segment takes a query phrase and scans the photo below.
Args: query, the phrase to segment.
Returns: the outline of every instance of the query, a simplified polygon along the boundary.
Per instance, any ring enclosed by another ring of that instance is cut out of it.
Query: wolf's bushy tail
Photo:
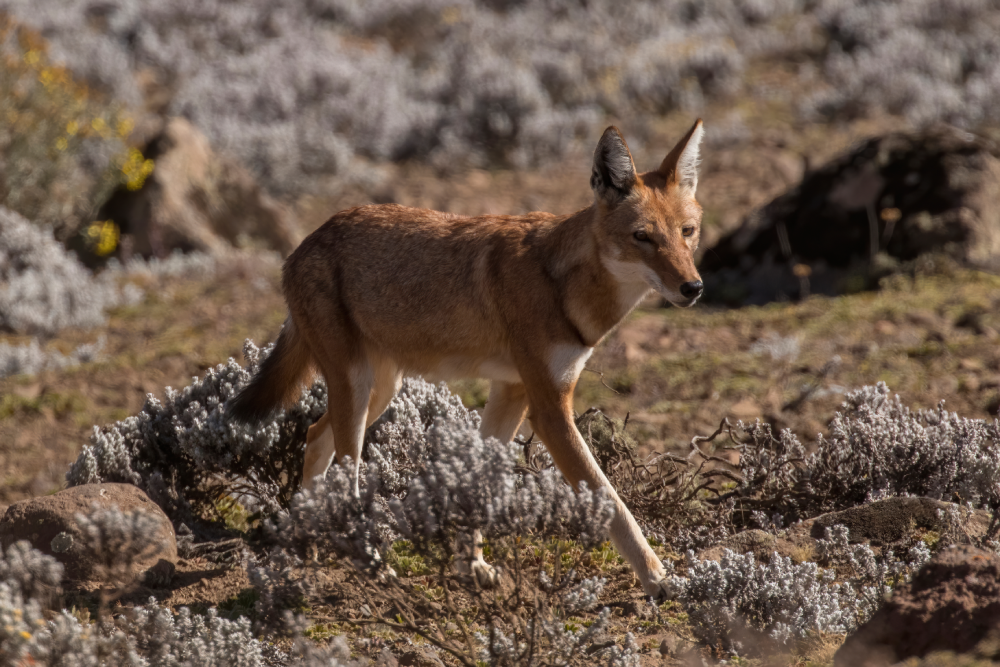
[[[311,365],[311,356],[304,341],[289,317],[285,323],[271,352],[261,363],[257,372],[248,385],[229,401],[226,412],[230,419],[243,423],[256,423],[269,417],[278,409],[294,401]]]

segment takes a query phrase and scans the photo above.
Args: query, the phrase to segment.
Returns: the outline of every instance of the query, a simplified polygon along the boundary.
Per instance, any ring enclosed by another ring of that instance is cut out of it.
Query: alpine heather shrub
[[[610,112],[643,132],[643,118],[679,107],[697,110],[706,100],[738,92],[747,57],[799,48],[813,31],[795,27],[812,19],[797,14],[806,3],[799,1],[722,0],[710,3],[596,0],[588,2],[433,0],[359,2],[355,0],[311,0],[299,3],[211,0],[201,2],[124,0],[95,6],[91,0],[0,0],[0,8],[39,28],[53,44],[53,54],[95,86],[129,102],[138,100],[134,72],[140,70],[173,92],[164,113],[189,117],[218,148],[237,157],[273,191],[294,192],[325,173],[353,179],[367,160],[428,159],[439,166],[505,164],[522,167],[561,157],[585,139],[588,147]]]
[[[32,375],[45,370],[69,368],[85,363],[93,362],[97,359],[104,344],[103,335],[97,342],[90,344],[82,344],[68,355],[63,355],[57,350],[47,350],[42,348],[37,339],[33,339],[25,345],[12,345],[0,341],[0,378],[21,374]]]
[[[43,604],[47,603],[59,593],[64,568],[56,559],[33,548],[29,542],[21,540],[10,545],[4,554],[0,549],[0,581],[18,592],[23,598],[40,600]]]
[[[52,603],[58,595],[63,569],[58,561],[34,549],[26,542],[17,542],[0,556],[0,665],[71,665],[75,667],[98,667],[102,665],[145,665],[149,667],[263,667],[267,665],[348,666],[355,665],[342,643],[326,648],[314,646],[299,638],[288,655],[272,649],[254,637],[246,617],[232,621],[218,617],[216,609],[210,608],[206,615],[193,614],[183,606],[176,615],[151,599],[147,605],[121,609],[112,623],[85,624],[65,610],[52,613]],[[106,518],[91,516],[91,523],[109,523]],[[145,526],[132,522],[132,528],[140,530]],[[124,524],[117,520],[109,522],[120,527]]]
[[[96,430],[66,476],[70,486],[88,483],[121,482],[138,485],[174,519],[189,520],[197,511],[212,507],[220,487],[271,515],[286,503],[300,483],[302,447],[307,429],[326,409],[326,387],[320,381],[304,391],[298,403],[255,428],[231,423],[225,416],[224,404],[248,382],[268,348],[261,350],[247,340],[243,352],[249,363],[246,369],[231,358],[178,392],[168,386],[164,403],[150,394],[140,414]]]
[[[826,565],[838,565],[852,573],[845,582],[836,583],[834,570],[821,568],[816,562],[792,563],[791,559],[774,553],[767,565],[758,564],[752,553],[741,555],[726,549],[720,562],[698,559],[692,551],[687,552],[687,577],[671,576],[670,584],[687,612],[697,635],[703,641],[740,653],[762,650],[768,642],[785,643],[790,639],[805,636],[810,632],[846,634],[865,622],[875,613],[895,586],[905,581],[931,558],[930,551],[924,542],[918,540],[902,561],[890,549],[878,557],[867,544],[850,545],[848,528],[840,524],[826,529],[825,538],[817,541],[818,561]]]
[[[288,511],[280,515],[272,531],[277,544],[303,556],[348,557],[363,567],[375,567],[381,563],[379,552],[389,545],[378,537],[386,533],[378,528],[387,522],[379,493],[380,487],[379,465],[369,465],[366,483],[360,485],[361,497],[355,497],[349,459],[345,465],[333,465],[322,480],[318,480],[312,488],[304,487],[293,496]]]
[[[892,396],[884,382],[873,387],[867,386],[847,395],[847,399],[832,421],[830,438],[819,437],[816,451],[808,457],[806,467],[810,474],[809,484],[815,492],[843,506],[896,495],[916,495],[945,500],[957,495],[977,507],[1000,505],[1000,423],[962,417],[944,410],[943,402],[934,410],[912,411],[903,405],[898,395]]]
[[[767,565],[759,565],[752,553],[741,555],[726,549],[721,561],[700,560],[689,550],[687,577],[672,576],[670,583],[688,615],[697,636],[703,641],[738,653],[759,650],[758,643],[784,643],[792,637],[804,636],[810,631],[839,634],[846,634],[855,627],[857,620],[854,608],[855,592],[849,584],[836,584],[832,570],[822,570],[815,562],[793,564],[790,558],[774,554]],[[757,638],[753,645],[744,645],[747,638]]]
[[[805,449],[788,429],[775,438],[768,424],[741,424],[746,436],[741,445],[741,468],[744,478],[735,496],[754,499],[753,506],[773,504],[772,510],[785,515],[786,523],[825,511],[841,509],[892,496],[911,495],[946,500],[957,494],[975,507],[996,508],[1000,503],[1000,422],[962,418],[945,410],[942,403],[934,410],[910,411],[882,382],[850,393],[830,424],[830,437],[819,436],[814,452],[805,456]]]
[[[523,634],[506,633],[495,624],[490,626],[488,633],[478,632],[477,637],[484,646],[482,653],[482,661],[491,665],[563,665],[574,664],[573,660],[585,659],[587,664],[605,664],[611,667],[637,667],[641,664],[639,648],[631,632],[626,634],[624,646],[620,647],[615,643],[602,642],[606,635],[611,615],[610,608],[604,606],[591,625],[574,630],[569,629],[565,617],[559,616],[536,617],[526,622]]]
[[[880,558],[864,543],[853,545],[849,544],[849,529],[842,525],[835,525],[825,529],[825,539],[817,540],[818,561],[847,568],[853,573],[850,582],[859,593],[853,607],[859,625],[869,619],[882,605],[896,585],[909,580],[912,575],[931,559],[931,553],[925,542],[919,540],[909,549],[905,561],[897,560],[892,550],[886,550]]]
[[[11,210],[0,206],[0,330],[50,336],[65,328],[89,328],[102,325],[106,321],[105,311],[135,296],[123,292],[112,277],[95,277],[46,230],[41,229]]]
[[[481,423],[479,414],[465,408],[460,398],[452,393],[443,382],[435,386],[419,378],[405,378],[400,389],[391,401],[385,412],[372,425],[367,434],[364,454],[369,461],[380,464],[382,492],[391,495],[398,495],[406,491],[408,480],[428,458],[428,430],[439,420],[478,429]],[[365,475],[366,465],[363,461],[361,475]]]
[[[348,557],[365,565],[375,566],[389,541],[398,536],[411,541],[415,552],[431,557],[450,556],[454,553],[456,536],[479,529],[486,539],[530,534],[542,538],[571,538],[588,548],[605,540],[615,504],[602,490],[573,492],[554,468],[542,471],[538,476],[517,474],[517,447],[489,439],[484,441],[473,424],[438,420],[427,432],[426,456],[411,472],[402,495],[384,466],[370,462],[362,482],[360,499],[353,495],[353,483],[347,467],[333,466],[315,490],[302,489],[292,500],[288,513],[281,516],[274,527],[275,542],[298,553]]]
[[[989,0],[880,0],[865,2],[846,0],[822,0],[815,13],[831,44],[824,64],[830,90],[805,103],[806,110],[827,114],[865,115],[883,110],[902,115],[920,126],[940,120],[968,128],[1000,120],[1000,6]]]
[[[480,530],[485,538],[534,534],[541,538],[572,538],[585,547],[592,547],[606,539],[609,525],[615,513],[613,500],[602,490],[580,489],[579,494],[566,484],[557,470],[550,468],[537,475],[520,475],[516,472],[517,448],[513,445],[500,443],[494,439],[483,440],[478,431],[471,427],[439,422],[428,433],[433,454],[410,483],[406,496],[388,501],[400,534],[412,542],[416,551],[432,555],[435,548],[452,543],[456,534]]]

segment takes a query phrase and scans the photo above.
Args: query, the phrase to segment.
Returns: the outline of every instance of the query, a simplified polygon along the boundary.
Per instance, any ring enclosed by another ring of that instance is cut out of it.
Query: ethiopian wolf
[[[230,404],[230,415],[241,421],[256,420],[298,397],[302,383],[317,369],[327,379],[330,409],[309,431],[302,478],[308,483],[325,472],[333,460],[349,456],[357,468],[365,430],[382,414],[407,373],[434,379],[482,377],[492,381],[481,429],[483,436],[510,442],[526,417],[569,483],[605,488],[618,505],[609,536],[650,595],[663,595],[664,570],[626,506],[611,487],[573,423],[573,393],[577,380],[595,346],[653,289],[678,307],[692,306],[704,290],[692,256],[699,242],[702,211],[695,198],[702,124],[699,119],[655,170],[637,175],[627,143],[616,127],[607,128],[596,147],[590,184],[595,198],[590,206],[567,216],[536,212],[523,215],[467,217],[394,205],[371,205],[341,211],[305,239],[284,263],[283,289],[290,312],[271,354],[263,361],[255,378]]]

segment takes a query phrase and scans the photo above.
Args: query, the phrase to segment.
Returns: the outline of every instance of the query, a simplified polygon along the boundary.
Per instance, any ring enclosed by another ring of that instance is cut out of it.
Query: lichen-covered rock
[[[173,527],[163,511],[138,488],[129,484],[103,483],[73,487],[52,495],[28,499],[11,505],[0,521],[0,544],[5,549],[19,540],[26,540],[36,549],[57,559],[65,568],[65,579],[77,585],[120,585],[142,577],[152,585],[167,583],[171,577],[178,558]]]
[[[937,126],[926,131],[893,133],[872,139],[809,174],[798,186],[756,211],[705,254],[701,266],[708,298],[759,304],[782,298],[801,298],[810,293],[835,294],[870,285],[896,265],[930,253],[941,253],[962,264],[995,269],[1000,263],[1000,211],[995,204],[1000,192],[1000,147],[996,142],[947,126]]]
[[[901,587],[879,611],[843,644],[835,656],[835,665],[839,667],[887,667],[907,658],[924,656],[936,651],[970,652],[1000,625],[1000,555],[970,546],[959,546],[941,551],[915,575],[910,583]]]

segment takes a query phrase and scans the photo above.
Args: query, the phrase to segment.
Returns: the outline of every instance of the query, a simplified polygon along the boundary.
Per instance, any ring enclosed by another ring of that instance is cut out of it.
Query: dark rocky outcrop
[[[700,267],[706,284],[706,298],[737,303],[763,303],[777,299],[802,297],[809,293],[835,294],[875,286],[880,277],[919,257],[935,254],[969,266],[992,268],[1000,267],[1000,147],[994,142],[948,126],[940,126],[918,133],[895,133],[868,140],[853,151],[806,175],[800,185],[751,214],[739,227],[706,252]]]

